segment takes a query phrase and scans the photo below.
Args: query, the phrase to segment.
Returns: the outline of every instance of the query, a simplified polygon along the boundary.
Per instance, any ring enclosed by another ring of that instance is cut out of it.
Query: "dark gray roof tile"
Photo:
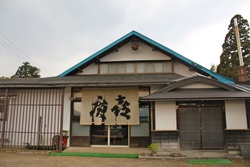
[[[166,74],[131,74],[103,75],[88,75],[66,76],[62,77],[60,76],[56,77],[40,78],[22,78],[4,79],[0,80],[0,87],[40,87],[38,86],[47,87],[53,87],[60,86],[58,87],[71,86],[118,86],[122,85],[127,86],[129,85],[134,86],[139,86],[144,85],[142,86],[158,84],[163,84],[167,85],[174,81],[183,77],[183,76],[176,74],[172,73],[168,73]]]

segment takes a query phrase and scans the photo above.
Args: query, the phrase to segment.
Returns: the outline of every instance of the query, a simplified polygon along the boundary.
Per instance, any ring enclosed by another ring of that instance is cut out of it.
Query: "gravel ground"
[[[214,167],[221,167],[225,166],[234,167],[250,167],[250,160],[236,159],[229,159],[235,163],[232,165],[192,165],[188,164],[186,159],[137,159],[115,158],[105,158],[83,157],[75,157],[73,156],[67,157],[49,156],[45,153],[41,153],[19,152],[5,152],[1,151],[0,154],[0,167],[51,167],[49,166],[56,167],[104,167],[108,166],[117,167],[151,167],[155,166],[160,167],[189,167],[193,166]]]

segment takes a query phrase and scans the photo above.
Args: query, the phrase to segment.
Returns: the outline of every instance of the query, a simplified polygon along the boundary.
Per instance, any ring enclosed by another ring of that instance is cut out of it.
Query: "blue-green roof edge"
[[[134,35],[159,48],[182,60],[183,61],[197,68],[215,78],[221,82],[225,83],[229,83],[231,84],[235,83],[235,81],[213,72],[193,61],[170,49],[151,39],[135,31],[131,31],[131,32],[125,35],[107,46],[95,53],[75,65],[62,73],[58,76],[65,76],[74,70],[78,68],[94,58],[103,53],[109,49],[113,47],[126,39]]]
[[[134,35],[134,32],[136,31],[131,31],[131,32],[125,35],[112,43],[100,50],[92,55],[88,57],[82,61],[78,63],[64,72],[59,75],[60,76],[66,76],[68,74],[72,71],[78,68],[89,61],[101,54],[109,49],[113,47],[127,38],[128,38],[133,35]]]

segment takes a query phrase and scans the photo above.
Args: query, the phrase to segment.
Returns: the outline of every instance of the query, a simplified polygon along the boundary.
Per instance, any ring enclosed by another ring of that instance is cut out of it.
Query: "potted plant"
[[[160,143],[158,142],[156,143],[151,143],[148,147],[151,151],[153,156],[156,156],[156,153],[159,148]]]
[[[68,130],[63,130],[63,136],[68,136]]]

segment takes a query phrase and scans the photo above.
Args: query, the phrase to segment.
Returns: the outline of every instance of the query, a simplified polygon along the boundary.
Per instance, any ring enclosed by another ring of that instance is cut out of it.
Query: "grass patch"
[[[233,162],[227,159],[191,159],[187,161],[189,162],[187,163],[192,164],[233,164]]]
[[[119,154],[103,153],[93,153],[77,152],[51,152],[51,153],[47,155],[52,156],[74,156],[91,157],[95,157],[112,158],[138,158],[139,155],[137,154]]]

